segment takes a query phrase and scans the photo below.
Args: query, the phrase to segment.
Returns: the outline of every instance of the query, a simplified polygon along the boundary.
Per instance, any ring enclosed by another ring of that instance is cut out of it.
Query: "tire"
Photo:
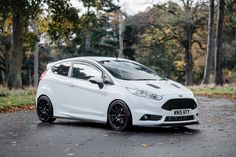
[[[132,124],[132,118],[131,113],[128,107],[123,101],[119,100],[115,100],[115,101],[111,103],[108,109],[107,118],[108,116],[108,123],[112,129],[119,131],[125,130],[129,128]]]
[[[50,100],[47,96],[40,96],[40,97],[37,102],[37,106],[36,111],[37,109],[37,115],[40,121],[45,122],[52,122],[56,120],[57,119],[53,117],[53,108],[52,104]]]

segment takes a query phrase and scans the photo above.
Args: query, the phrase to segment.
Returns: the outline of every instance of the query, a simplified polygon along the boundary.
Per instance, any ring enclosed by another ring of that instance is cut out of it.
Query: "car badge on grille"
[[[183,97],[183,95],[179,95],[179,97]]]

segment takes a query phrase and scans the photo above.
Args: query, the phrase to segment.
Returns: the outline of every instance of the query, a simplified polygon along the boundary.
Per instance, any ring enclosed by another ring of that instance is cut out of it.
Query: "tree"
[[[210,0],[208,21],[208,38],[207,47],[206,60],[205,64],[204,75],[203,79],[202,84],[207,84],[209,83],[209,79],[211,66],[212,60],[212,56],[214,52],[214,35],[213,37],[214,29],[214,0]]]
[[[11,14],[13,18],[12,35],[12,46],[11,51],[9,57],[9,66],[7,79],[7,83],[8,87],[13,88],[21,88],[22,86],[21,70],[23,53],[23,36],[25,28],[27,25],[28,20],[30,17],[34,17],[35,13],[37,14],[39,11],[39,5],[41,2],[41,0],[33,0],[29,1],[25,0],[14,0],[10,1],[6,0],[1,0],[0,4],[1,2],[0,12],[4,12],[7,9],[8,14]]]
[[[0,0],[0,13],[6,11],[13,16],[13,25],[12,29],[13,29],[12,33],[13,43],[12,50],[10,54],[9,61],[12,64],[9,64],[9,71],[7,79],[7,84],[9,88],[22,88],[22,76],[21,76],[23,52],[23,39],[25,30],[27,27],[30,19],[33,19],[38,16],[39,13],[41,13],[42,9],[48,11],[48,16],[50,16],[52,20],[49,26],[48,33],[56,39],[60,39],[60,35],[71,37],[76,33],[77,38],[82,31],[81,27],[85,28],[89,28],[94,27],[94,23],[96,23],[96,17],[93,12],[95,7],[95,11],[110,11],[113,6],[113,0],[104,0],[98,1],[92,0],[86,1],[82,1],[85,8],[86,7],[93,7],[88,13],[88,14],[82,17],[90,21],[87,24],[86,20],[80,19],[80,21],[75,20],[74,16],[78,16],[77,10],[70,7],[70,3],[69,0],[16,0],[8,1],[10,0]],[[47,7],[45,9],[45,3]],[[62,28],[66,28],[65,30]]]
[[[123,36],[123,41],[124,45],[123,54],[124,56],[131,60],[135,60],[134,56],[135,54],[135,49],[131,47],[137,42],[137,31],[136,31],[134,26],[130,25],[126,25],[124,29]]]
[[[215,77],[215,84],[218,85],[222,85],[224,83],[223,80],[223,74],[222,63],[223,53],[222,49],[223,31],[224,13],[224,0],[219,0],[218,9],[217,21],[216,42],[216,48],[215,52],[216,56]]]
[[[225,2],[224,21],[224,41],[222,46],[224,54],[223,57],[223,68],[230,72],[231,73],[235,71],[236,69],[236,28],[236,1],[234,0],[226,0]],[[224,75],[224,78],[230,81],[233,81],[233,76],[231,75]]]
[[[194,44],[198,45],[200,49],[204,49],[200,33],[202,28],[204,28],[205,23],[206,21],[206,17],[204,13],[205,8],[204,3],[198,2],[194,3],[193,0],[182,0],[181,2],[183,6],[184,7],[182,7],[175,3],[170,1],[166,4],[162,5],[158,5],[156,6],[159,10],[163,10],[165,12],[160,16],[155,16],[162,20],[162,25],[158,28],[164,33],[164,37],[159,41],[164,41],[173,40],[177,42],[182,48],[183,53],[184,51],[185,71],[185,84],[188,85],[192,85],[193,83],[193,66],[194,66],[192,49]],[[168,30],[170,31],[165,31]]]
[[[181,0],[182,6],[177,3],[170,1],[168,3],[160,4],[155,5],[145,13],[141,13],[136,16],[137,17],[136,21],[142,20],[139,27],[141,32],[140,36],[144,38],[144,34],[149,34],[149,40],[148,42],[152,43],[153,47],[157,51],[153,54],[157,54],[165,53],[162,51],[172,51],[172,53],[176,53],[175,56],[181,56],[180,60],[184,59],[185,73],[185,84],[190,86],[193,82],[193,68],[194,64],[193,59],[193,51],[195,47],[203,51],[205,50],[204,44],[204,40],[205,36],[204,31],[207,18],[206,15],[207,8],[203,2],[196,2],[195,4],[193,0]],[[157,57],[156,62],[160,62],[161,59]],[[184,55],[183,57],[182,52]]]
[[[0,84],[6,85],[6,77],[8,73],[8,68],[10,49],[12,44],[11,39],[11,27],[8,25],[12,25],[12,16],[8,14],[7,9],[8,8],[3,9],[0,7],[3,12],[0,12]]]
[[[9,67],[9,71],[7,79],[7,83],[8,87],[13,88],[20,88],[22,87],[21,70],[22,61],[23,53],[23,43],[24,23],[24,19],[22,14],[22,10],[24,10],[24,2],[21,0],[14,0],[16,1],[12,1],[13,19],[13,44],[12,51],[10,54],[9,63],[10,61]]]
[[[184,13],[186,13],[182,16],[186,18],[185,19],[184,21],[181,20],[177,22],[182,29],[183,31],[183,38],[181,39],[179,38],[180,41],[185,50],[185,66],[186,78],[186,82],[185,80],[186,85],[192,85],[193,83],[193,62],[192,49],[192,45],[195,43],[199,44],[199,47],[203,49],[203,47],[201,41],[198,40],[193,38],[194,34],[197,33],[198,29],[202,27],[202,25],[204,25],[206,17],[201,15],[203,14],[198,14],[199,11],[203,11],[201,10],[204,9],[204,3],[197,3],[194,5],[192,0],[182,0],[182,2],[184,6]],[[179,23],[180,22],[184,22],[182,23],[184,24]]]

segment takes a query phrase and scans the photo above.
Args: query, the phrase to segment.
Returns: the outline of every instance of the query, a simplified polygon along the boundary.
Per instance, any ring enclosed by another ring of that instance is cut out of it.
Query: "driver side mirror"
[[[94,84],[98,84],[99,88],[102,89],[104,85],[103,84],[103,79],[99,77],[95,76],[93,78],[92,76],[89,80],[89,82],[93,83]]]

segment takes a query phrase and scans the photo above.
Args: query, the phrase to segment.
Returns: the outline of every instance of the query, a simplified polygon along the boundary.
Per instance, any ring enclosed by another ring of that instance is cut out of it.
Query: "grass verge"
[[[24,89],[14,90],[10,90],[6,88],[2,87],[0,87],[0,113],[10,112],[15,111],[33,109],[35,108],[35,99],[36,91],[33,87],[28,87]],[[207,86],[193,86],[189,87],[193,92],[195,95],[222,98],[228,98],[236,100],[236,84],[228,84],[230,85],[220,86],[209,85]]]
[[[236,84],[226,84],[228,85],[220,86],[209,85],[207,86],[195,86],[189,87],[193,92],[196,95],[202,96],[215,97],[228,98],[236,100]]]
[[[35,94],[36,92],[34,88],[30,87],[28,87],[24,89],[14,90],[10,90],[6,88],[2,87],[0,87],[0,113],[15,111],[27,109],[34,109],[35,99]]]

